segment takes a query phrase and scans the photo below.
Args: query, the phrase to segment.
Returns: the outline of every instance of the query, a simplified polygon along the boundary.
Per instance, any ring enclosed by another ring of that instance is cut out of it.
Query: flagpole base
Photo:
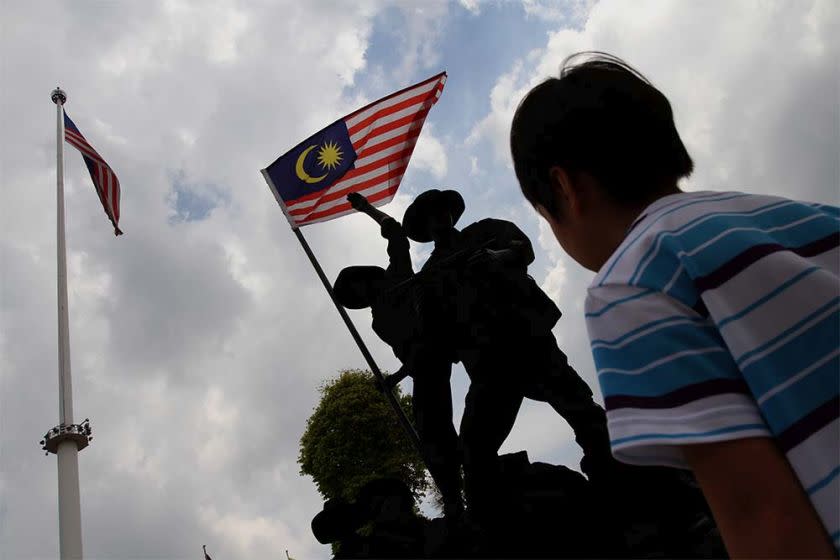
[[[85,419],[82,423],[66,425],[62,423],[52,428],[45,434],[40,442],[46,455],[50,453],[57,454],[58,450],[60,444],[66,441],[74,442],[79,452],[90,444],[93,438],[89,419]]]
[[[78,450],[75,442],[65,438],[57,448],[58,471],[59,533],[59,548],[61,560],[83,560],[82,531],[81,527],[80,494],[78,468]]]

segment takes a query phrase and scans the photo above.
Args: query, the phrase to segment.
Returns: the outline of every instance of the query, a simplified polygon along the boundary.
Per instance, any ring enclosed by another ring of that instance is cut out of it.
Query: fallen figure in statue
[[[654,512],[637,502],[635,510],[609,514],[609,497],[605,496],[579,473],[565,467],[529,461],[525,451],[499,456],[501,473],[495,499],[498,503],[496,530],[489,532],[463,518],[458,524],[444,522],[443,518],[428,519],[419,514],[412,494],[403,482],[393,479],[378,479],[366,484],[355,501],[329,500],[311,522],[316,540],[324,544],[333,544],[334,558],[712,558],[726,558],[726,552],[715,526],[708,516],[698,514],[694,522],[679,532],[663,531],[658,517],[678,513],[673,510]],[[676,501],[671,507],[681,507]]]

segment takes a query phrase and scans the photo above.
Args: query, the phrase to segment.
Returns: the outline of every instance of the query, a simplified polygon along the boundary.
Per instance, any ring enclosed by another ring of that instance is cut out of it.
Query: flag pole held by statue
[[[337,121],[307,139],[262,170],[262,174],[308,258],[400,422],[421,457],[425,456],[416,431],[385,381],[384,377],[343,306],[336,299],[329,281],[301,231],[301,226],[334,219],[354,212],[346,198],[348,193],[357,192],[363,195],[376,207],[392,200],[399,186],[429,110],[441,95],[446,79],[446,72],[435,76],[376,101]]]

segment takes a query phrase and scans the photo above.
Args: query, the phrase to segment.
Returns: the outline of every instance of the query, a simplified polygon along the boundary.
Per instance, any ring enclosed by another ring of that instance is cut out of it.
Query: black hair
[[[584,171],[593,176],[614,202],[625,206],[647,202],[693,171],[693,163],[676,129],[670,104],[665,96],[642,75],[622,60],[606,53],[592,51],[573,54],[563,62],[559,78],[550,78],[533,88],[520,103],[513,118],[510,137],[514,167],[523,195],[534,205],[540,205],[553,214],[555,197],[550,180],[550,167],[562,167],[572,175]]]

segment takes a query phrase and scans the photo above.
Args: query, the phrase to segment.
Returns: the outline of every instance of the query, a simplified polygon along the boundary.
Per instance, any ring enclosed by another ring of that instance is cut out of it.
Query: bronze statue
[[[435,248],[419,274],[419,309],[422,329],[443,334],[455,345],[457,359],[463,362],[471,381],[460,433],[462,444],[467,503],[479,513],[493,494],[493,486],[498,474],[498,450],[511,431],[523,398],[547,402],[570,424],[584,453],[581,469],[592,478],[610,471],[614,464],[610,451],[604,410],[594,402],[590,388],[569,365],[566,356],[558,347],[551,330],[562,314],[527,273],[527,267],[535,259],[531,244],[525,234],[511,222],[495,219],[483,219],[460,230],[454,227],[464,210],[464,201],[456,191],[429,190],[419,195],[406,211],[403,222],[408,237],[419,242],[434,242]],[[470,255],[459,261],[451,258],[459,254]]]

